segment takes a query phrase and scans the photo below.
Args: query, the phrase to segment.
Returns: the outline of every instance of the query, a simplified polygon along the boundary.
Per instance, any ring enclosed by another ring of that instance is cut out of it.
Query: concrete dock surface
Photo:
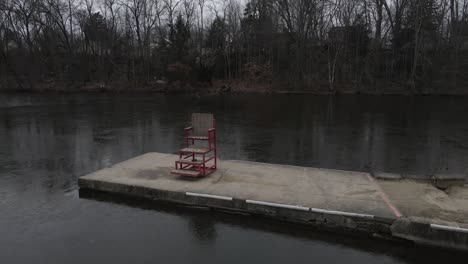
[[[282,220],[315,225],[338,230],[363,232],[378,236],[390,237],[409,240],[420,243],[468,250],[468,187],[464,186],[451,187],[443,191],[428,183],[400,179],[391,181],[375,179],[369,173],[240,161],[219,161],[217,171],[209,177],[196,179],[178,177],[170,174],[179,155],[156,153],[148,153],[79,178],[80,188],[126,195],[139,196],[154,200],[158,200],[237,211],[266,216]]]

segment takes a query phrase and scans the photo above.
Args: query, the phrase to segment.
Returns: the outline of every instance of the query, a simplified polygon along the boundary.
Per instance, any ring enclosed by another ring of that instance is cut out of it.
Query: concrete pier
[[[355,232],[381,237],[409,240],[417,243],[468,250],[468,187],[464,186],[451,187],[443,191],[430,184],[399,179],[388,181],[374,178],[368,173],[260,163],[243,161],[219,161],[219,169],[208,178],[190,179],[175,176],[170,173],[178,156],[169,154],[149,153],[78,178],[80,188],[190,205],[229,210],[274,218],[280,220],[313,225],[338,231]]]

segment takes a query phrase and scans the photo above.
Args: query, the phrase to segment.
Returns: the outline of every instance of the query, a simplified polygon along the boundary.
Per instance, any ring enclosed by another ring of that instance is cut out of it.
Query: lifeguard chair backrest
[[[214,120],[213,114],[209,113],[193,113],[192,116],[191,121],[191,125],[193,129],[193,135],[196,136],[208,136],[208,129],[213,128],[213,118]]]

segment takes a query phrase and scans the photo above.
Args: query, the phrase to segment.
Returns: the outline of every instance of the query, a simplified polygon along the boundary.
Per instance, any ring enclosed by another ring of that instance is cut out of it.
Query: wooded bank
[[[2,0],[0,6],[0,90],[155,90],[168,92],[185,91],[204,91],[274,92],[295,91],[325,93],[409,93],[468,94],[468,0],[252,0],[244,2],[233,0],[212,1],[203,0]]]

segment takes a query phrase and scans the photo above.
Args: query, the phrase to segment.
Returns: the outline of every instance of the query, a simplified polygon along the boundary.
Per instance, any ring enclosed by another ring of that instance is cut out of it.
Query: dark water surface
[[[234,159],[366,171],[385,171],[423,178],[438,173],[463,174],[468,166],[468,99],[451,97],[383,97],[269,96],[249,95],[230,97],[193,98],[188,96],[166,96],[155,94],[134,95],[0,95],[0,263],[259,263],[442,263],[466,263],[468,256],[463,254],[323,233],[260,219],[184,209],[138,207],[133,205],[78,198],[77,177],[149,151],[173,153],[182,146],[183,129],[191,111],[212,111],[218,120],[219,150],[221,159]]]

